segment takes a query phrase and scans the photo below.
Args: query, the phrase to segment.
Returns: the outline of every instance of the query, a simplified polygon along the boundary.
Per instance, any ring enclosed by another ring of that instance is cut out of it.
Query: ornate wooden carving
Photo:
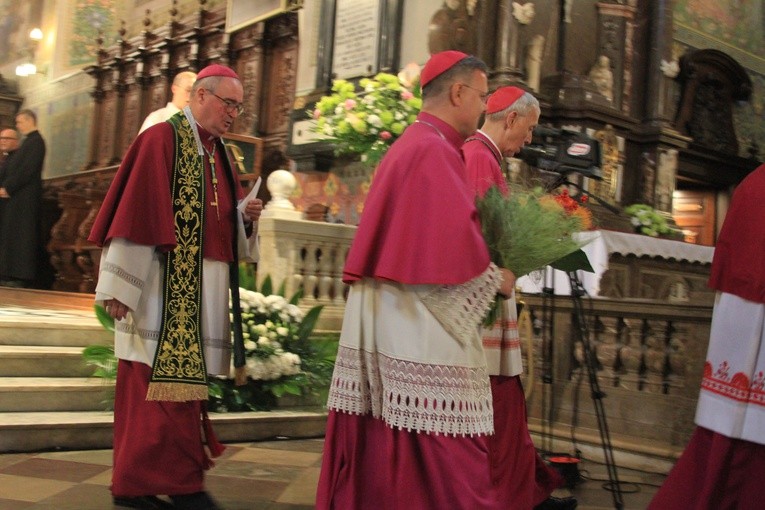
[[[228,64],[240,74],[245,90],[246,113],[237,119],[231,133],[267,135],[266,147],[284,150],[292,99],[295,91],[297,48],[297,16],[293,13],[255,24],[229,36],[224,32],[225,8],[207,12],[201,0],[199,11],[188,19],[179,21],[174,15],[169,24],[127,40],[122,28],[118,43],[110,49],[99,49],[97,62],[85,71],[94,78],[93,99],[95,103],[88,171],[44,181],[51,208],[61,211],[50,228],[49,255],[56,274],[53,289],[77,292],[94,292],[101,250],[87,241],[88,234],[119,163],[135,137],[145,116],[150,112],[165,105],[169,98],[170,84],[176,73],[187,70],[198,70],[212,62]]]
[[[678,79],[682,85],[682,93],[675,126],[681,133],[691,136],[698,145],[717,151],[734,154],[738,154],[738,143],[735,133],[732,114],[734,101],[748,100],[752,93],[752,82],[744,68],[728,55],[718,50],[707,49],[692,52],[683,56],[680,63],[681,70]]]

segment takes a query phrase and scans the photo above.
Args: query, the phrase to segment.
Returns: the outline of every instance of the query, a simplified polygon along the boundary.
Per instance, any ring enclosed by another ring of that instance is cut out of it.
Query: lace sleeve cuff
[[[427,292],[419,293],[419,297],[428,310],[433,314],[446,331],[463,345],[479,331],[478,327],[489,309],[502,282],[502,275],[495,263],[490,263],[486,270],[478,276],[469,281],[459,285],[440,286]]]

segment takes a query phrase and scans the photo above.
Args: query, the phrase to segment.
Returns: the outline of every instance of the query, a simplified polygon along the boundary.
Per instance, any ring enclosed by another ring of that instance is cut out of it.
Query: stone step
[[[103,449],[112,447],[113,417],[111,412],[97,411],[77,412],[0,412],[0,453],[60,450]],[[232,413],[218,414],[213,412],[210,416],[218,439],[223,442],[246,442],[278,438],[313,438],[324,436],[327,415],[321,408],[305,408],[262,412]]]
[[[29,412],[38,411],[42,412],[61,411],[94,411],[106,409],[109,391],[113,391],[113,383],[107,383],[104,379],[77,377],[0,377],[0,412]]]
[[[0,377],[86,377],[91,375],[96,368],[87,365],[82,357],[83,347],[49,346],[28,346],[0,345]]]
[[[0,345],[33,346],[58,346],[81,347],[95,344],[110,345],[113,341],[113,333],[104,329],[96,319],[84,317],[71,319],[63,318],[37,318],[1,317],[0,322]]]

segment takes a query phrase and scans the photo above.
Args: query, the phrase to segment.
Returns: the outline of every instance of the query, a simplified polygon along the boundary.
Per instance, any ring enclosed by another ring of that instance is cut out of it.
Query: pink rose
[[[357,104],[355,100],[351,99],[347,99],[345,102],[345,106],[346,110],[352,110],[356,105]]]
[[[320,109],[316,108],[313,112],[313,117],[314,119],[318,119],[321,117],[321,113]]]
[[[408,100],[414,97],[413,93],[412,92],[408,90],[404,90],[401,95],[403,100]]]
[[[381,132],[380,133],[380,138],[384,140],[389,140],[392,136],[393,135],[389,132],[387,131],[383,131]]]

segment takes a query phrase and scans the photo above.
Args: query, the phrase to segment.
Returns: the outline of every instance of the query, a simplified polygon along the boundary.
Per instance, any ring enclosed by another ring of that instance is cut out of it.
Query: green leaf
[[[251,290],[256,289],[256,273],[254,269],[254,264],[243,262],[239,263],[239,286],[243,288]]]
[[[299,326],[297,334],[299,339],[302,341],[308,338],[313,330],[318,320],[320,314],[323,308],[323,304],[312,308],[307,312]]]
[[[270,275],[267,275],[262,282],[260,292],[265,296],[267,296],[272,295],[273,291],[273,284]]]
[[[579,249],[557,260],[550,264],[553,268],[566,272],[571,272],[581,270],[594,273],[595,272],[591,265],[587,256],[583,250]]]
[[[302,395],[301,387],[299,385],[291,383],[285,383],[283,386],[286,393],[298,396]]]
[[[94,308],[96,316],[102,326],[109,331],[114,332],[115,328],[114,324],[115,324],[114,318],[109,315],[106,311],[105,308],[100,305],[96,304]]]
[[[286,297],[286,279],[282,281],[282,282],[277,293],[277,295],[284,297]]]
[[[302,298],[303,296],[303,289],[301,288],[293,295],[289,301],[290,304],[297,305]]]

